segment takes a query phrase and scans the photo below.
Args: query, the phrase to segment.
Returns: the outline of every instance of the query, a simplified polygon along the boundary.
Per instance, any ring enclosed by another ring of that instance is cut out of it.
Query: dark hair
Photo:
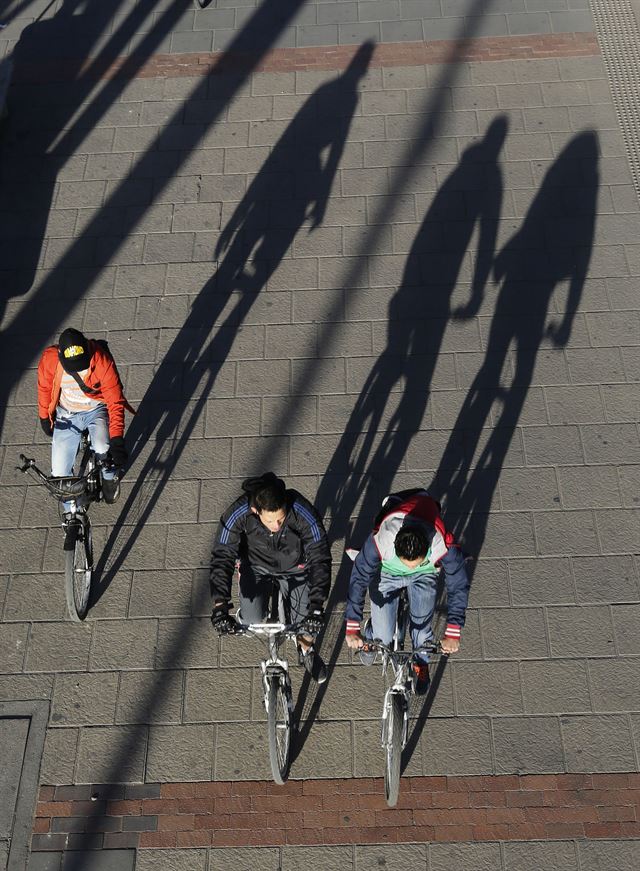
[[[285,507],[287,500],[285,482],[270,471],[259,477],[245,480],[242,486],[249,496],[249,504],[259,512],[265,511],[277,511]]]
[[[397,556],[405,559],[414,560],[420,557],[425,557],[428,551],[428,540],[424,531],[418,527],[414,526],[403,526],[397,534],[395,540],[394,545]]]

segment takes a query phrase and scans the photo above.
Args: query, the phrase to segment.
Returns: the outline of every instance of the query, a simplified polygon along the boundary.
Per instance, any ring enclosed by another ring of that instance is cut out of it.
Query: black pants
[[[240,622],[245,625],[263,622],[267,619],[273,586],[277,585],[289,603],[291,623],[296,623],[307,615],[309,608],[309,592],[308,587],[309,573],[306,569],[280,573],[271,573],[250,564],[245,558],[240,561],[239,591],[240,595]]]

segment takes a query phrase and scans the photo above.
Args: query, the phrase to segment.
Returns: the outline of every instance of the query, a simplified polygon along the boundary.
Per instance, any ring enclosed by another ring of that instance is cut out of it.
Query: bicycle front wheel
[[[65,587],[68,611],[72,620],[80,621],[85,618],[89,608],[91,585],[93,569],[93,555],[91,525],[87,517],[83,522],[78,522],[75,541],[73,549],[65,551],[66,564],[65,569]]]
[[[392,693],[389,702],[384,746],[385,752],[385,796],[388,806],[394,807],[398,800],[401,766],[401,759],[404,722],[404,707],[402,697],[396,693]]]
[[[269,677],[268,702],[267,712],[268,716],[269,750],[272,773],[275,783],[281,785],[285,782],[288,772],[290,761],[292,723],[291,703],[291,690],[285,677],[274,674]]]

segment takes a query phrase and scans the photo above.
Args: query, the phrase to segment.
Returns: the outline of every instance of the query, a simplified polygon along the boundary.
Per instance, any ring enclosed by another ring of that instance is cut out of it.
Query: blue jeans
[[[270,573],[265,570],[253,567],[245,557],[240,562],[239,595],[239,607],[242,624],[259,623],[266,619],[273,585],[277,584],[284,595],[289,601],[291,621],[297,623],[307,615],[309,608],[308,585],[309,575],[307,570],[276,573]]]
[[[91,410],[84,412],[69,412],[59,406],[56,410],[56,417],[52,440],[52,452],[51,456],[52,476],[68,476],[73,474],[73,467],[82,432],[86,429],[89,431],[92,447],[98,457],[104,459],[109,449],[109,426],[108,412],[105,405],[101,404]],[[101,471],[104,479],[114,479],[117,470],[105,467]]]
[[[436,601],[437,583],[437,576],[420,573],[402,576],[387,574],[380,572],[369,588],[371,607],[371,638],[377,638],[389,646],[393,640],[400,590],[406,587],[408,596],[410,616],[409,626],[413,649],[429,644],[433,639],[432,620]],[[427,663],[429,659],[428,654],[422,654],[416,658]]]

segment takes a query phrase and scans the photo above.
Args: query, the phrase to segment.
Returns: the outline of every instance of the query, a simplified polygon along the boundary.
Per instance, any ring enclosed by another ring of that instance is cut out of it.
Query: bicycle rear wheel
[[[269,675],[268,702],[267,712],[268,718],[269,751],[272,773],[275,783],[281,785],[285,782],[288,772],[290,760],[292,721],[291,691],[285,676],[277,674]]]
[[[386,733],[384,745],[385,753],[385,796],[388,806],[392,807],[396,805],[399,792],[403,731],[404,727],[404,708],[403,701],[400,695],[393,692],[390,696],[389,709],[387,715]]]
[[[68,611],[72,620],[80,621],[85,618],[89,608],[93,565],[92,533],[88,516],[76,521],[77,530],[73,549],[65,551],[65,587]]]

